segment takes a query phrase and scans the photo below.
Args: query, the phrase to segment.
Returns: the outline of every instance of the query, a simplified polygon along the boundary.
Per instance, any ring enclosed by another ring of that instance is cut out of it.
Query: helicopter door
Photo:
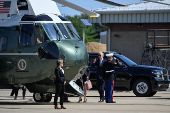
[[[23,48],[28,48],[36,46],[35,45],[35,41],[36,43],[34,36],[34,28],[33,30],[34,26],[33,28],[33,23],[29,23],[25,24],[21,24],[20,27],[20,31],[19,42],[19,46]]]
[[[84,91],[77,85],[75,80],[71,80],[69,83],[74,89],[76,92],[79,92],[77,93],[84,96]]]
[[[19,42],[18,52],[19,54],[16,60],[17,60],[17,66],[16,71],[19,72],[24,72],[22,71],[26,72],[24,71],[28,72],[29,70],[30,63],[30,59],[32,59],[35,55],[36,57],[37,53],[35,53],[36,48],[35,47],[36,42],[34,36],[34,30],[33,23],[21,23],[20,26]]]
[[[7,51],[7,37],[0,37],[0,53],[4,51]],[[6,65],[5,64],[6,61],[5,61],[3,56],[0,56],[0,72],[3,71],[4,71]]]

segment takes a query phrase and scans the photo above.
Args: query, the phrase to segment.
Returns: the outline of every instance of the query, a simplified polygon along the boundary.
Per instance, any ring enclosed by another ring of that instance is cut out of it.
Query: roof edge
[[[126,11],[128,10],[116,11],[96,11],[96,13],[103,14],[123,14],[136,13],[169,13],[170,11],[170,9],[166,9],[168,10],[132,10]]]

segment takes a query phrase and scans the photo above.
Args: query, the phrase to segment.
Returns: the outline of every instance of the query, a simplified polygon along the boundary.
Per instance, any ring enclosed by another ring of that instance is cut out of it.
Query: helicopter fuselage
[[[60,58],[64,60],[64,67],[67,84],[66,92],[71,93],[76,91],[72,88],[70,88],[69,83],[71,80],[75,80],[79,78],[83,75],[86,70],[88,63],[88,56],[85,44],[82,42],[73,26],[70,21],[63,17],[56,15],[47,15],[44,14],[36,16],[30,15],[26,15],[20,18],[19,25],[15,25],[6,27],[0,26],[0,86],[9,86],[18,84],[22,84],[26,86],[30,92],[37,93],[55,93],[54,83],[53,82],[55,78],[54,71],[56,64],[56,60]]]

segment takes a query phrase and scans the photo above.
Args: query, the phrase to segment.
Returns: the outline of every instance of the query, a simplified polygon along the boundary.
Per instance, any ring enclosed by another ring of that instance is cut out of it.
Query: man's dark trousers
[[[104,87],[105,85],[103,80],[101,79],[97,79],[96,82],[97,89],[100,95],[100,101],[103,101],[104,99]]]

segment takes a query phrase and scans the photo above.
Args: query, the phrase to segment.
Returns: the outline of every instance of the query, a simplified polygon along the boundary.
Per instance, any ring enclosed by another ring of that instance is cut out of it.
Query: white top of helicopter
[[[28,1],[29,13],[31,15],[35,15],[44,14],[42,13],[47,14],[54,14],[61,15],[61,14],[59,10],[56,3],[54,1],[50,0],[26,0]]]
[[[96,13],[88,10],[76,5],[71,3],[64,0],[21,0],[23,1],[17,0],[4,0],[2,1],[0,0],[0,26],[4,27],[13,26],[19,25],[19,22],[21,22],[21,18],[25,15],[34,15],[36,16],[41,14],[46,15],[48,15],[54,21],[51,21],[51,22],[56,23],[70,23],[70,21],[62,21],[58,16],[60,15],[61,17],[61,14],[58,8],[56,3],[54,2],[57,2],[61,4],[65,5],[74,9],[85,13],[91,17],[99,17],[99,14]],[[28,10],[27,8],[23,10],[21,7],[27,6],[28,4]],[[32,21],[30,22],[34,22],[36,21]],[[48,23],[50,23],[50,22],[49,20]],[[43,22],[45,22],[44,20]]]
[[[20,0],[4,0],[2,1],[0,0],[0,26],[5,27],[19,25],[19,22],[21,22],[21,18],[26,14],[27,15],[34,15],[36,16],[42,14],[47,15],[52,18],[53,21],[50,21],[54,23],[64,23],[69,22],[70,24],[70,21],[63,21],[56,15],[60,15],[61,17],[61,14],[58,8],[56,3],[54,2],[57,2],[72,8],[74,9],[85,13],[91,17],[99,17],[99,14],[95,14],[97,13],[85,9],[76,5],[71,3],[64,0],[23,0],[26,2],[19,2],[19,5],[18,2]],[[20,10],[19,6],[20,7],[26,6],[27,5],[28,5],[28,9],[26,10]],[[36,21],[32,21],[30,22],[34,22]],[[49,20],[48,23],[50,23],[50,22]],[[45,22],[44,20],[43,22]]]
[[[9,2],[7,3],[11,5],[5,6],[5,7],[4,9],[3,6],[0,10],[8,9],[6,7],[9,7],[10,8],[9,13],[5,13],[4,11],[4,13],[0,11],[0,26],[6,27],[10,26],[14,26],[19,25],[20,22],[24,22],[20,20],[22,19],[21,18],[26,14],[27,15],[36,15],[34,16],[42,14],[47,15],[51,18],[52,18],[53,21],[49,21],[47,22],[50,23],[68,23],[68,21],[63,21],[56,15],[61,15],[61,14],[58,8],[56,3],[54,1],[50,0],[27,0],[28,6],[28,10],[20,10],[18,9],[17,0],[4,0],[2,1],[0,1],[0,3],[4,4],[6,4],[2,2]],[[46,21],[42,21],[44,23],[48,21]],[[30,21],[33,22],[37,22],[35,21]],[[27,22],[29,22],[28,20]],[[24,3],[23,4],[24,6]]]

